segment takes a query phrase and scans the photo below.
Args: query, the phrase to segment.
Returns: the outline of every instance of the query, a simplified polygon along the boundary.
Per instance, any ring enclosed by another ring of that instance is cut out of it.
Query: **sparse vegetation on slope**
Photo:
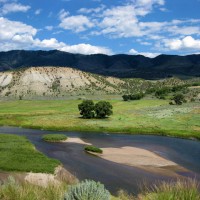
[[[173,91],[182,91],[186,88],[193,85],[193,84],[198,85],[200,81],[198,78],[184,81],[177,78],[170,78],[156,81],[152,81],[141,79],[123,79],[112,77],[107,77],[89,73],[74,69],[65,67],[33,67],[29,68],[25,68],[17,71],[0,72],[0,96],[9,99],[25,99],[40,98],[47,99],[51,97],[54,98],[61,98],[67,96],[80,96],[92,94],[98,95],[117,94],[119,95],[128,94],[158,93],[163,90],[166,89],[170,92],[173,87]],[[157,97],[162,97],[168,93],[165,93],[160,96],[157,94]]]

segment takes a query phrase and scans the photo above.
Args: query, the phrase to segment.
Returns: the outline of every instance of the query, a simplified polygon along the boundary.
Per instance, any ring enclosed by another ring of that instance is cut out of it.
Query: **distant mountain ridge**
[[[167,55],[160,55],[155,58],[151,58],[145,57],[141,55],[127,55],[123,54],[115,55],[110,56],[101,54],[86,55],[69,53],[56,50],[46,51],[34,51],[16,50],[5,52],[0,52],[0,71],[4,71],[16,69],[20,68],[42,66],[50,66],[69,67],[87,72],[103,75],[124,78],[136,78],[153,79],[157,79],[169,77],[174,76],[184,77],[184,76],[188,77],[192,76],[199,77],[200,75],[200,55],[189,55],[185,56]]]

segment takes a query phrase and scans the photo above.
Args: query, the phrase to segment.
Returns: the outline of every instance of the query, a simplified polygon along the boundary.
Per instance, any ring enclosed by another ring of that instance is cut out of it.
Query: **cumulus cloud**
[[[3,5],[3,8],[2,6],[0,13],[1,11],[1,14],[5,15],[9,13],[16,12],[27,12],[31,7],[27,5],[23,5],[19,3],[7,3]]]
[[[62,17],[61,22],[58,26],[66,30],[72,30],[72,31],[77,33],[87,30],[89,28],[93,27],[94,25],[89,19],[88,17],[82,15],[78,15],[74,16]]]
[[[146,57],[153,58],[158,56],[159,55],[161,54],[159,53],[145,52],[138,52],[138,51],[134,49],[130,49],[128,53],[134,55],[142,55]]]
[[[187,36],[182,39],[166,39],[162,42],[164,42],[164,46],[170,50],[200,50],[200,41],[199,39],[195,39],[191,36]]]
[[[16,35],[22,35],[31,36],[35,36],[37,32],[37,30],[31,26],[25,24],[21,22],[15,21],[11,21],[3,17],[0,17],[0,40],[10,40]]]
[[[106,6],[102,4],[103,5],[98,6],[100,7],[94,8],[82,8],[77,11],[80,13],[86,14],[93,13],[98,13],[104,10]]]
[[[53,38],[41,40],[38,38],[36,38],[37,30],[31,26],[25,24],[21,22],[16,21],[12,21],[2,17],[0,17],[0,51],[6,51],[16,49],[32,49],[36,48],[45,49],[55,49],[63,51],[65,51],[73,53],[92,54],[100,53],[105,54],[112,54],[111,50],[105,47],[98,46],[94,46],[89,44],[84,44],[69,45],[63,42],[59,42],[56,38]]]

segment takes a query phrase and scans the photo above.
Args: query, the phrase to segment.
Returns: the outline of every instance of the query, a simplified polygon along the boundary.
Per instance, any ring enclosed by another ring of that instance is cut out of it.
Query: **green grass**
[[[190,180],[172,182],[171,183],[161,182],[160,184],[152,186],[152,188],[145,189],[142,193],[137,196],[129,194],[121,190],[116,197],[111,196],[111,200],[200,200],[200,191],[198,190],[199,184],[194,180]],[[64,199],[64,195],[68,190],[69,186],[64,183],[60,184],[56,184],[50,183],[45,187],[33,185],[27,182],[23,183],[19,183],[11,177],[8,180],[0,184],[0,199],[5,200],[60,200]]]
[[[73,131],[107,132],[126,133],[135,134],[133,133],[164,135],[187,138],[196,138],[200,139],[200,108],[199,103],[187,103],[180,106],[170,105],[168,100],[150,99],[152,100],[145,99],[136,101],[126,102],[119,100],[112,100],[108,101],[113,105],[113,115],[106,119],[81,119],[79,113],[78,108],[78,104],[82,102],[81,100],[64,100],[24,101],[26,100],[18,101],[1,101],[0,108],[0,125],[20,126],[23,127],[41,129],[50,130]]]
[[[85,146],[84,150],[85,148],[85,152],[86,151],[98,153],[103,153],[103,152],[100,148],[93,146],[89,145],[91,146]]]
[[[154,185],[151,189],[151,191],[147,191],[141,198],[143,200],[200,200],[200,192],[198,188],[199,187],[198,183],[194,180],[190,180],[190,179],[186,181],[180,181],[180,180],[174,183],[173,182],[169,183],[164,182],[159,185]]]
[[[60,162],[56,160],[48,158],[37,150],[35,148],[25,137],[7,134],[0,134],[0,170],[5,171],[12,171],[33,172],[54,173],[55,168],[60,164]]]
[[[16,180],[11,177],[9,177],[9,179],[5,182],[0,185],[0,199],[3,200],[60,200],[64,199],[64,194],[67,188],[67,185],[63,183],[64,184],[56,184],[50,183],[46,186],[48,187],[43,187],[31,184],[27,182],[22,183],[18,183]]]
[[[46,134],[42,136],[42,139],[47,142],[59,142],[63,141],[67,139],[67,136],[63,134]]]

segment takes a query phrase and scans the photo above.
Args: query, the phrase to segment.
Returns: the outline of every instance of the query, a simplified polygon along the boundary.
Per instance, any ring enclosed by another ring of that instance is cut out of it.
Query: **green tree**
[[[122,97],[124,101],[128,101],[130,99],[129,96],[130,95],[123,95]]]
[[[109,102],[103,101],[98,101],[100,102],[96,103],[94,108],[96,115],[97,118],[105,118],[107,116],[111,116],[109,115],[113,114],[112,108],[113,108],[111,104]]]
[[[172,99],[172,101],[173,99],[176,105],[181,105],[185,100],[183,95],[181,94],[177,94],[175,95],[174,96]]]
[[[78,108],[80,112],[80,115],[84,116],[82,117],[84,118],[88,118],[86,119],[93,118],[94,116],[94,106],[95,106],[93,101],[91,100],[84,100],[80,105],[79,103]]]

